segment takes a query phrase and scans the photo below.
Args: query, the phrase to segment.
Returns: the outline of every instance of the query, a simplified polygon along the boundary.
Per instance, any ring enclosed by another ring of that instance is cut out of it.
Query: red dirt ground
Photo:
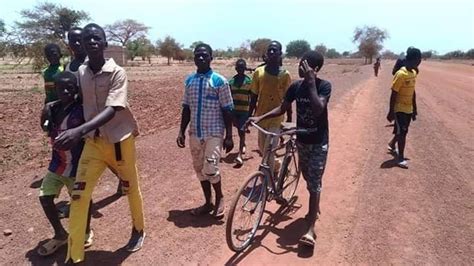
[[[270,203],[263,225],[252,247],[239,255],[232,253],[225,244],[225,224],[208,217],[197,219],[189,215],[189,210],[201,203],[201,192],[191,166],[189,150],[176,148],[175,140],[179,118],[183,78],[194,69],[192,65],[183,65],[127,68],[130,82],[130,103],[141,126],[142,134],[137,143],[142,192],[144,197],[147,238],[143,249],[131,255],[121,250],[128,238],[131,225],[127,200],[110,197],[115,191],[116,180],[109,172],[102,178],[94,191],[95,207],[92,223],[96,235],[94,246],[86,252],[86,264],[125,265],[202,264],[280,265],[349,264],[474,264],[473,164],[474,154],[474,69],[469,65],[423,62],[417,85],[419,116],[410,129],[406,154],[410,159],[410,170],[395,168],[385,148],[392,131],[385,119],[389,95],[391,62],[385,62],[379,78],[373,77],[371,66],[327,64],[319,75],[333,83],[333,92],[330,102],[330,151],[322,198],[322,215],[317,224],[318,236],[316,248],[312,251],[298,247],[297,241],[304,230],[303,217],[307,209],[307,195],[303,180],[298,190],[298,201],[288,210],[278,210],[275,203]],[[49,155],[47,140],[40,132],[37,119],[42,97],[40,78],[33,74],[4,71],[0,79],[0,167],[0,230],[11,229],[14,233],[9,236],[0,235],[0,265],[30,264],[37,265],[63,264],[65,248],[60,249],[56,255],[46,258],[36,256],[36,246],[52,234],[37,199],[38,190],[29,187],[45,173]],[[222,164],[224,190],[227,206],[246,175],[255,170],[259,162],[258,154],[250,151],[245,165],[240,169],[233,169],[232,154]],[[217,62],[214,67],[228,78],[233,72],[231,62]],[[254,129],[247,141],[251,151],[256,145]],[[296,79],[296,63],[285,65]],[[61,195],[60,200],[65,201],[67,196]]]

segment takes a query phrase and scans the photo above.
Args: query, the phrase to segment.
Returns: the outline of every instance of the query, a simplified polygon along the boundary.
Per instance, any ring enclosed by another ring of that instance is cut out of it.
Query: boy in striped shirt
[[[252,80],[249,76],[245,75],[245,71],[247,68],[246,61],[243,59],[238,59],[236,62],[235,69],[237,73],[233,78],[229,80],[229,84],[231,89],[232,96],[234,104],[233,117],[234,118],[233,123],[238,130],[240,140],[239,151],[237,158],[235,160],[236,164],[239,166],[243,165],[242,155],[245,154],[246,147],[245,142],[245,131],[244,126],[249,117],[250,93],[250,85]]]

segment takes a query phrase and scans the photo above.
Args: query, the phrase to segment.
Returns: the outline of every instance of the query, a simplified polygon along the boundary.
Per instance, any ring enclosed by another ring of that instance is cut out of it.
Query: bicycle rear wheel
[[[279,185],[279,190],[280,188],[282,198],[286,200],[286,202],[290,202],[294,195],[296,191],[299,181],[301,174],[298,165],[298,160],[297,153],[290,153],[291,155],[286,157],[283,162],[281,170],[282,178],[279,179],[283,181]]]
[[[249,176],[246,181],[241,187],[232,203],[228,216],[226,227],[226,241],[229,248],[235,252],[240,252],[247,248],[251,243],[255,235],[262,218],[265,208],[267,191],[265,178],[263,172],[257,171]]]

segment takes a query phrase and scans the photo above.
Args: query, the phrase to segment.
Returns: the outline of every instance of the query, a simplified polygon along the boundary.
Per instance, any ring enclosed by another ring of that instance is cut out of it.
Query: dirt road
[[[372,77],[370,65],[348,74],[341,70],[324,72],[320,76],[333,81],[334,92],[330,104],[330,151],[327,169],[323,180],[322,215],[317,224],[318,238],[314,251],[298,247],[298,239],[304,231],[303,217],[307,210],[307,196],[303,181],[298,190],[298,200],[290,209],[278,210],[275,203],[268,204],[269,212],[253,246],[239,255],[232,253],[225,244],[225,224],[208,217],[197,219],[189,215],[189,210],[201,202],[201,194],[192,169],[188,149],[175,149],[176,126],[140,138],[138,145],[143,194],[145,203],[148,238],[142,251],[130,255],[119,249],[127,241],[130,224],[127,200],[108,197],[114,192],[116,180],[108,174],[98,185],[94,195],[96,202],[93,223],[96,233],[96,243],[86,254],[88,264],[113,264],[142,265],[182,264],[301,265],[347,263],[393,264],[474,264],[474,220],[474,166],[472,162],[474,158],[474,70],[472,66],[429,62],[423,62],[417,85],[419,117],[412,125],[408,136],[406,156],[410,158],[408,171],[395,166],[386,149],[392,130],[385,119],[391,78],[389,64],[384,65],[379,78]],[[19,177],[3,179],[0,189],[0,205],[2,225],[15,231],[11,237],[0,236],[0,264],[30,263],[36,265],[61,264],[66,250],[62,248],[57,255],[46,259],[37,257],[35,247],[39,241],[49,235],[46,222],[37,203],[37,192],[24,183],[25,178],[36,175],[38,170],[25,170]],[[234,193],[246,175],[256,169],[258,162],[257,153],[250,151],[245,165],[240,169],[233,168],[231,155],[223,164],[225,195],[228,205]],[[256,147],[254,130],[249,138],[249,147]]]

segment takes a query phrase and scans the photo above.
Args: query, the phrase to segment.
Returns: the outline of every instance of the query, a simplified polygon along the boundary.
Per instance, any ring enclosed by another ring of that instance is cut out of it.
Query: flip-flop
[[[141,249],[143,245],[146,234],[144,231],[143,233],[136,237],[137,238],[132,237],[126,247],[126,250],[129,252],[135,252]]]
[[[240,157],[236,157],[236,159],[234,161],[236,164],[240,166],[243,165],[243,159]]]
[[[52,254],[57,251],[60,247],[68,243],[68,239],[60,240],[54,239],[50,239],[44,244],[38,248],[37,253],[41,256],[48,256]]]
[[[301,237],[299,241],[300,244],[310,247],[314,247],[315,243],[315,235],[313,238],[313,235],[309,233],[307,233]]]
[[[86,239],[84,244],[84,248],[86,249],[92,246],[94,241],[93,242],[94,233],[92,229],[91,229],[89,234],[86,234]]]
[[[207,214],[208,214],[213,210],[212,205],[202,205],[202,206],[192,209],[190,213],[194,216],[201,216]]]

